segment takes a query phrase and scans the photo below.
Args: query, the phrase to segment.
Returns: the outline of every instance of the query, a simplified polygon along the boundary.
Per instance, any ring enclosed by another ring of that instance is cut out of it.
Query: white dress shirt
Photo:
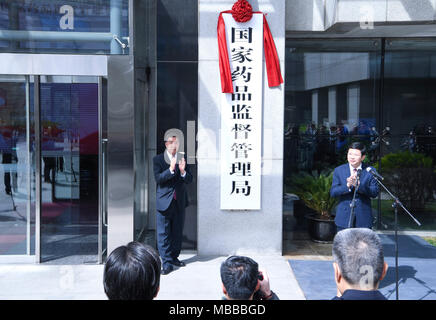
[[[355,168],[351,165],[349,163],[350,172],[350,176],[353,175],[355,175],[359,169],[362,170],[362,164],[360,164],[356,169],[356,173],[354,170]]]
[[[357,173],[357,172],[359,169],[362,170],[362,164],[361,164],[356,168],[356,172],[354,171],[355,169],[351,164],[349,164],[350,172],[350,176],[358,174]],[[348,189],[350,193],[352,189],[350,188],[348,188]]]

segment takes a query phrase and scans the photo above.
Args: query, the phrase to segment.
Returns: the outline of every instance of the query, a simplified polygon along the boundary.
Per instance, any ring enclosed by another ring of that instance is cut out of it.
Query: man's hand
[[[357,176],[355,175],[351,175],[351,176],[347,178],[347,187],[350,188],[352,187],[350,186],[356,186],[357,184]]]
[[[181,175],[184,175],[185,174],[186,162],[186,161],[183,157],[180,161],[179,159],[179,167]]]
[[[175,170],[175,168],[177,161],[176,157],[173,157],[171,160],[170,167],[170,171],[174,172]]]
[[[263,276],[263,280],[260,281],[260,286],[259,290],[262,294],[262,296],[266,298],[270,298],[272,294],[270,287],[269,278],[267,273],[265,269],[259,269],[259,271],[262,275]]]

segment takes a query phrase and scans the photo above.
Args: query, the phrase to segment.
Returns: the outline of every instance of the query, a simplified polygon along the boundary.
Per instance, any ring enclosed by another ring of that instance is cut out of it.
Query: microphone
[[[384,178],[372,168],[371,167],[367,167],[366,170],[367,172],[371,173],[371,174],[379,179],[384,180]]]
[[[359,168],[356,173],[357,185],[358,187],[360,183],[360,176],[362,172],[362,169]]]

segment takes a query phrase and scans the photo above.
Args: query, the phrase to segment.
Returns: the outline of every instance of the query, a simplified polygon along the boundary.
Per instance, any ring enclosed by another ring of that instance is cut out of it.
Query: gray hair
[[[343,277],[350,285],[357,285],[362,288],[374,289],[379,282],[383,271],[384,261],[383,248],[379,237],[374,231],[364,228],[354,228],[352,229],[346,229],[338,232],[334,239],[332,252],[334,262],[337,263]]]

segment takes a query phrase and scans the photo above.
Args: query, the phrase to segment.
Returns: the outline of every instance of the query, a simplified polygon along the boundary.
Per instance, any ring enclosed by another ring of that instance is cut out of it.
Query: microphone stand
[[[382,186],[384,190],[388,193],[393,200],[393,202],[392,206],[394,209],[394,213],[395,235],[395,257],[396,279],[396,300],[399,300],[399,287],[398,283],[399,283],[398,260],[398,206],[400,206],[414,221],[418,226],[421,226],[421,223],[410,213],[396,196],[392,194],[386,186],[382,183],[378,177],[371,172],[373,176],[378,183],[378,184]]]
[[[353,220],[354,222],[355,212],[355,207],[356,195],[360,185],[360,178],[358,174],[357,176],[357,181],[356,186],[354,189],[353,197],[351,202],[350,205],[351,210],[350,217],[348,225],[348,228],[352,228]]]

